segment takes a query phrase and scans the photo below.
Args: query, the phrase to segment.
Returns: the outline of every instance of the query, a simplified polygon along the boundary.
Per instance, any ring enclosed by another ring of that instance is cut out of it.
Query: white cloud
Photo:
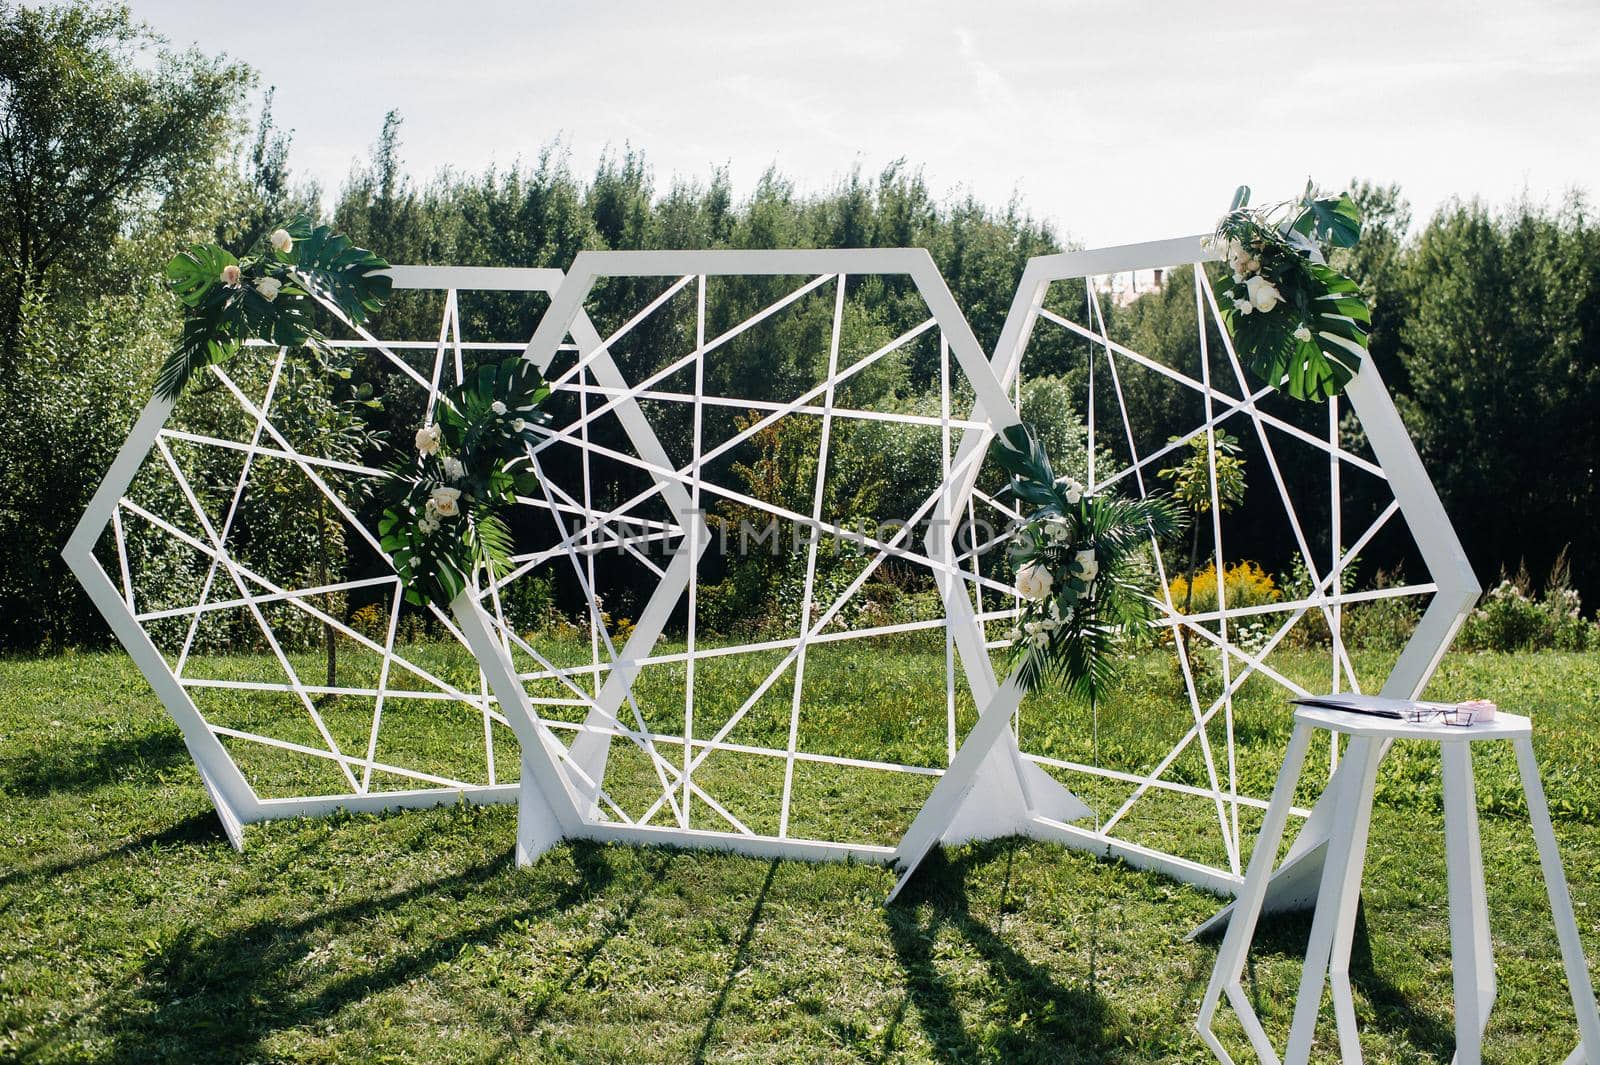
[[[702,177],[724,162],[741,192],[774,160],[805,190],[823,189],[857,163],[870,172],[901,156],[924,168],[935,189],[962,188],[999,205],[1018,189],[1028,208],[1088,244],[1120,243],[1206,229],[1238,183],[1252,184],[1261,199],[1289,195],[1310,175],[1329,185],[1354,176],[1401,183],[1423,217],[1446,195],[1554,195],[1600,171],[1600,139],[1588,134],[1600,88],[1600,7],[1587,0],[1518,3],[1360,0],[1331,11],[1323,4],[1289,2],[1256,9],[1248,29],[1200,5],[1035,2],[868,5],[832,0],[777,6],[716,2],[646,5],[601,0],[579,5],[393,0],[380,7],[283,0],[270,20],[243,22],[213,0],[134,0],[135,12],[179,43],[234,54],[278,87],[277,120],[297,131],[293,164],[313,172],[331,193],[372,141],[388,108],[402,111],[405,157],[423,176],[446,164],[468,170],[528,157],[565,130],[577,171],[586,172],[604,148],[629,142],[650,158],[663,185],[676,173]]]

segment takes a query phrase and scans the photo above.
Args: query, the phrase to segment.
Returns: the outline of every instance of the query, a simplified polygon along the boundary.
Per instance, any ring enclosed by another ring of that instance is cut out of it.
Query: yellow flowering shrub
[[[1244,560],[1226,568],[1223,579],[1228,608],[1260,605],[1281,600],[1281,592],[1272,577],[1255,562]],[[1189,599],[1188,613],[1200,614],[1217,610],[1217,570],[1212,564],[1195,574],[1192,599],[1189,595],[1188,582],[1181,573],[1172,580],[1168,589],[1172,601],[1179,611],[1184,611],[1185,599]]]

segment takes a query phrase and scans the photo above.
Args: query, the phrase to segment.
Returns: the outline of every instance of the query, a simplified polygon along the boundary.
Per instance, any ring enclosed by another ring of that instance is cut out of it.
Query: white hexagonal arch
[[[194,388],[177,402],[156,398],[146,406],[62,553],[177,725],[231,841],[243,849],[242,825],[284,817],[425,807],[462,800],[483,803],[515,802],[518,786],[497,769],[497,748],[513,740],[468,649],[462,646],[461,662],[440,661],[437,649],[406,647],[399,633],[402,590],[372,530],[361,523],[348,496],[376,485],[384,471],[327,452],[320,441],[285,424],[285,398],[297,369],[284,350],[253,344],[228,365],[210,367],[208,385],[237,421],[235,436],[201,435],[173,422],[174,411],[204,389]],[[463,299],[543,299],[560,287],[561,270],[398,266],[391,269],[396,290],[436,294],[443,309],[436,338],[384,339],[345,320],[347,335],[331,345],[376,362],[392,381],[390,402],[415,402],[420,414],[460,380],[469,362],[522,351],[525,338],[463,335]],[[351,550],[361,550],[379,573],[307,587],[263,570],[233,521],[270,464],[328,509]],[[184,562],[200,564],[189,600],[153,601],[141,594],[143,574],[131,565],[124,531],[129,522],[146,522]],[[327,685],[307,679],[307,662],[281,636],[285,622],[331,627],[343,650],[346,678]],[[258,656],[208,662],[196,638],[213,619],[230,612],[243,618]],[[380,594],[376,627],[364,631],[326,609],[329,595]],[[629,400],[615,414],[640,456],[658,462],[663,454]],[[232,457],[225,490],[212,506],[193,459],[201,455]],[[659,485],[672,519],[656,523],[654,538],[682,535],[676,519],[688,520],[687,497],[674,481]],[[547,495],[523,502],[558,519],[582,502]],[[643,617],[621,655],[652,644],[659,632]],[[623,697],[619,687],[612,684],[585,697],[612,711]],[[591,324],[580,315],[570,330],[583,344],[600,342]],[[665,573],[664,599],[678,597],[685,574]],[[407,729],[444,735],[443,741],[398,742]],[[586,371],[602,379],[615,369],[601,356]],[[462,639],[447,613],[433,611],[451,637]],[[515,579],[548,559],[540,555],[523,560]],[[158,502],[136,497],[159,478]],[[450,676],[470,662],[471,685]],[[104,548],[116,580],[95,553]],[[498,594],[492,608],[505,618]],[[173,630],[163,648],[162,627]]]
[[[1021,832],[1155,869],[1222,894],[1232,894],[1241,882],[1243,843],[1239,812],[1264,809],[1266,799],[1240,790],[1232,703],[1239,688],[1253,677],[1265,678],[1289,695],[1312,694],[1306,685],[1269,664],[1269,654],[1307,617],[1319,617],[1328,630],[1332,688],[1362,689],[1341,629],[1343,610],[1354,604],[1431,594],[1429,606],[1378,686],[1383,696],[1418,697],[1481,589],[1372,359],[1367,359],[1341,399],[1328,401],[1326,433],[1319,436],[1292,422],[1280,406],[1292,402],[1247,377],[1219,318],[1202,265],[1216,260],[1200,236],[1034,258],[1025,270],[992,362],[998,381],[1015,388],[1036,329],[1057,329],[1086,348],[1090,396],[1106,395],[1106,406],[1088,403],[1088,463],[1090,486],[1147,493],[1158,489],[1155,472],[1192,438],[1205,437],[1215,500],[1216,433],[1230,425],[1259,446],[1267,469],[1253,471],[1253,482],[1278,495],[1286,518],[1283,534],[1307,570],[1310,592],[1290,601],[1230,607],[1221,595],[1217,611],[1186,616],[1167,595],[1156,621],[1172,638],[1189,702],[1190,721],[1153,764],[1112,768],[1093,760],[1052,757],[1020,749],[1011,725],[1021,699],[1009,684],[997,690],[901,846],[899,892],[931,845],[996,833],[985,821],[978,766],[999,758],[1046,770],[1071,787],[1084,780],[1098,794],[1121,784],[1114,811],[1088,828],[1037,812],[1023,823]],[[1192,273],[1200,365],[1176,367],[1112,341],[1097,299],[1087,299],[1077,317],[1046,306],[1052,285],[1074,280],[1105,294],[1111,276],[1151,270]],[[1330,765],[1330,782],[1303,829],[1274,880],[1267,909],[1301,908],[1314,900],[1331,810],[1351,783]],[[1196,815],[1196,832],[1212,830],[1221,838],[1222,863],[1182,854],[1180,846],[1136,841],[1125,832],[1132,814],[1152,796],[1197,800],[1211,812]],[[1133,374],[1145,374],[1181,394],[1201,396],[1204,416],[1177,440],[1139,441],[1126,412],[1124,389]],[[1374,537],[1396,518],[1408,529],[1431,581],[1361,590],[1346,587],[1345,572]],[[1317,558],[1312,549],[1303,486],[1287,484],[1280,457],[1288,447],[1309,447],[1325,460],[1329,558]],[[1349,533],[1340,503],[1348,494],[1347,476],[1372,478],[1389,489],[1389,503]],[[1207,558],[1221,573],[1238,558],[1225,545],[1217,507],[1201,518]],[[1221,663],[1220,689],[1214,698],[1198,684],[1190,663],[1200,647]],[[1358,418],[1370,453],[1358,453],[1340,436],[1340,416],[1347,411]],[[1168,779],[1174,765],[1187,754],[1206,773],[1200,784]],[[945,546],[961,574],[991,542],[963,553]],[[962,448],[988,446],[984,434],[970,434]],[[971,610],[965,594],[952,597],[952,611]],[[1227,380],[1212,380],[1212,362],[1225,365]],[[1246,641],[1241,625],[1266,625]],[[1223,351],[1207,353],[1211,337],[1220,339]],[[1110,434],[1121,454],[1110,454],[1105,435]],[[1002,520],[1016,515],[1001,505]]]
[[[1016,414],[927,252],[918,248],[766,251],[588,252],[579,255],[527,349],[527,357],[547,365],[600,279],[660,279],[660,287],[597,348],[580,342],[576,368],[620,345],[633,329],[681,304],[684,351],[644,352],[639,381],[600,388],[596,416],[626,396],[652,405],[677,404],[692,412],[693,430],[678,462],[626,460],[688,489],[695,512],[713,500],[745,507],[808,531],[795,637],[709,646],[697,640],[695,603],[705,531],[680,543],[670,564],[696,570],[687,587],[686,648],[618,662],[634,720],[596,709],[587,715],[572,749],[585,772],[577,780],[552,730],[575,727],[543,715],[527,685],[552,680],[551,671],[523,669],[513,659],[532,650],[479,606],[483,596],[464,595],[452,606],[529,758],[519,834],[518,859],[525,862],[562,837],[709,846],[753,855],[893,861],[903,832],[891,818],[872,832],[812,818],[801,778],[813,768],[845,780],[858,773],[925,782],[942,776],[957,747],[957,675],[981,706],[995,686],[979,623],[966,607],[967,586],[952,575],[947,537],[931,530],[924,553],[913,548],[912,533],[963,512],[970,483],[958,475],[984,455],[978,443],[952,458],[952,434],[958,430],[987,440],[995,428],[1015,423]],[[947,630],[946,715],[934,756],[918,760],[822,750],[801,738],[808,659],[853,640],[871,640],[924,630]],[[854,532],[823,508],[832,433],[846,422],[889,422],[936,437],[942,457],[924,495],[904,500],[904,523],[878,536]],[[732,358],[728,346],[741,337],[759,345],[759,329],[779,329],[814,307],[829,329],[816,331],[818,372],[794,395],[717,395],[705,390],[707,359]],[[767,429],[806,418],[820,424],[808,512],[722,483],[714,471],[738,449]],[[919,622],[845,624],[841,613],[883,563],[890,559],[931,575],[941,596],[956,595],[955,614]],[[938,416],[864,407],[850,399],[850,381],[919,344],[927,344],[944,382],[944,408]],[[1015,830],[1036,812],[1070,821],[1089,811],[1044,773],[1018,760],[984,775],[989,824]],[[854,278],[908,278],[929,315],[897,336],[851,348],[845,290]],[[753,314],[713,324],[707,311],[708,285],[792,278]],[[713,682],[705,671],[741,657],[761,662],[737,692],[737,708],[713,717],[701,697]],[[848,584],[823,592],[818,565],[819,541],[831,535],[860,545],[864,560]],[[671,671],[682,700],[680,724],[665,724],[659,705],[641,709],[632,686],[643,670]],[[737,758],[746,782],[768,772],[770,808],[737,805],[712,782],[718,759],[724,768]],[[631,741],[620,750],[650,763],[642,794],[632,807],[619,793],[631,785],[607,776],[608,752],[614,739]],[[750,417],[711,440],[707,411],[747,409]],[[949,412],[951,393],[959,388],[974,398],[975,416],[962,420]],[[782,710],[767,733],[743,734],[765,707]],[[604,449],[575,438],[575,425],[537,449],[565,442],[599,455]],[[589,519],[623,517],[634,502],[630,499]],[[913,787],[906,815],[921,807],[922,794]]]

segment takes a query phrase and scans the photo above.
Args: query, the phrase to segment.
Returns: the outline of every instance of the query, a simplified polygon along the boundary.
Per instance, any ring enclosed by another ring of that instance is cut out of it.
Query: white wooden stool
[[[1277,1065],[1279,1060],[1240,983],[1312,733],[1319,728],[1352,736],[1347,757],[1362,759],[1354,776],[1360,789],[1336,810],[1283,1065],[1303,1065],[1309,1060],[1325,979],[1330,981],[1342,1063],[1362,1062],[1348,972],[1377,771],[1390,739],[1422,739],[1440,743],[1454,992],[1457,1065],[1479,1065],[1482,1036],[1496,991],[1471,757],[1471,743],[1508,739],[1514,746],[1580,1033],[1580,1044],[1566,1060],[1567,1065],[1600,1065],[1600,1022],[1544,792],[1533,751],[1529,718],[1501,713],[1492,721],[1463,727],[1434,722],[1418,723],[1337,710],[1297,707],[1292,737],[1196,1022],[1201,1037],[1223,1063],[1233,1064],[1211,1027],[1222,993],[1226,993],[1261,1063]]]

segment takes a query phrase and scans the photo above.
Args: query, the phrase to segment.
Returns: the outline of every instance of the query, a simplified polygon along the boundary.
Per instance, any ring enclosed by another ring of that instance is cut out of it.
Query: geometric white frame
[[[122,555],[119,512],[126,492],[154,448],[164,448],[164,429],[177,401],[157,396],[150,400],[119,451],[62,552],[66,562],[162,702],[180,732],[233,847],[244,849],[243,825],[280,818],[324,815],[340,810],[359,812],[425,808],[464,800],[482,804],[515,802],[518,785],[457,783],[413,789],[369,791],[359,785],[347,793],[264,798],[256,792],[142,626],[133,608],[133,592],[124,557],[121,589],[95,557],[94,547],[109,528],[116,535],[118,555]],[[519,291],[552,294],[565,276],[559,269],[394,266],[388,272],[396,289],[439,290],[445,294],[444,320],[436,347],[434,381],[417,380],[436,396],[440,389],[439,370],[447,351],[463,348],[454,312],[458,291]],[[362,527],[314,472],[319,459],[299,454],[282,438],[275,440],[282,457],[295,462],[354,527]],[[382,646],[290,594],[283,599],[322,618],[345,636],[394,659],[394,624]],[[402,361],[367,329],[346,319],[334,304],[318,298],[359,340],[330,342],[336,348],[347,344],[372,347],[399,366]],[[255,437],[248,446],[236,445],[246,453],[246,471],[255,455],[269,452],[261,433],[277,434],[263,412],[255,411]],[[339,756],[341,769],[364,768],[363,785],[374,767],[391,771],[397,769],[375,762],[369,757]],[[192,544],[239,581],[225,550],[196,541]],[[585,341],[595,334],[585,318],[573,323],[573,334]],[[240,600],[259,615],[259,601],[240,583]],[[487,744],[488,720],[499,718],[483,700]],[[231,387],[221,367],[209,367],[210,372]],[[217,533],[201,518],[209,537],[217,542]],[[449,617],[435,608],[439,617],[453,630]],[[183,531],[168,527],[168,533],[187,538]],[[274,652],[282,655],[263,623]],[[180,487],[193,498],[188,486],[180,480]],[[279,367],[286,354],[278,349]]]
[[[498,633],[479,603],[482,594],[466,593],[451,604],[462,630],[484,669],[503,711],[522,743],[526,758],[517,850],[519,862],[526,863],[561,838],[635,841],[718,848],[760,857],[898,861],[903,848],[835,842],[753,832],[700,829],[679,825],[621,823],[599,817],[592,798],[604,769],[605,714],[592,710],[584,735],[604,736],[582,759],[563,756],[562,747],[535,711],[512,663],[503,626]],[[903,275],[914,283],[976,395],[978,417],[999,428],[1015,423],[1018,417],[926,250],[921,249],[832,249],[743,251],[583,252],[577,257],[528,346],[526,356],[544,371],[599,276],[657,277],[679,279],[651,308],[692,280],[721,275],[811,275],[815,280],[797,291],[809,291],[824,281],[851,275]],[[1078,817],[1089,812],[1045,774],[1020,762],[996,767],[991,793],[1011,798],[1019,824],[1023,812],[1018,801],[1032,791],[1059,816]],[[579,341],[579,358],[605,370],[596,373],[620,397],[639,392],[623,384],[605,347]],[[685,588],[676,579],[657,590],[640,618],[653,622],[650,643]],[[685,536],[668,569],[692,574],[710,538],[697,516],[698,536]],[[699,455],[681,472],[663,458],[644,457],[647,470],[699,486]],[[994,683],[985,651],[977,659],[961,658],[976,695]],[[968,612],[948,622],[964,649],[982,641],[982,630]],[[619,696],[626,696],[640,656],[628,650],[608,678],[608,686],[620,678]],[[951,501],[948,481],[937,489],[938,514],[960,513],[960,500]],[[949,537],[929,535],[930,557],[936,565],[948,555]],[[782,672],[804,650],[812,634],[801,636],[774,674]],[[939,589],[947,596],[958,589],[965,604],[965,587],[942,576]],[[975,467],[983,455],[969,450],[967,464]],[[576,783],[562,763],[581,772]],[[694,396],[696,412],[704,399]],[[999,824],[993,811],[987,823]]]
[[[1386,742],[1396,738],[1437,743],[1440,748],[1447,886],[1455,1011],[1455,1063],[1479,1065],[1481,1044],[1498,991],[1483,867],[1471,748],[1474,743],[1501,741],[1512,745],[1581,1040],[1565,1065],[1600,1061],[1600,1016],[1533,747],[1531,723],[1527,717],[1505,713],[1469,729],[1453,729],[1442,724],[1390,721],[1313,708],[1300,708],[1238,903],[1238,920],[1229,922],[1194,1025],[1219,1062],[1234,1064],[1214,1030],[1213,1020],[1225,994],[1260,1063],[1274,1065],[1281,1061],[1241,983],[1265,892],[1314,728]],[[1385,747],[1371,744],[1351,757],[1359,784],[1353,801],[1337,810],[1296,999],[1282,1065],[1303,1065],[1310,1059],[1325,983],[1331,992],[1341,1063],[1357,1065],[1363,1060],[1348,970],[1364,866],[1376,775]]]
[[[94,543],[115,520],[120,499],[161,434],[173,403],[156,398],[148,405],[62,553],[179,726],[232,842],[242,848],[241,824],[277,817],[426,806],[452,801],[505,802],[520,793],[518,859],[525,862],[560,837],[634,839],[739,850],[758,855],[888,861],[901,871],[897,894],[932,845],[1020,832],[1126,860],[1226,895],[1238,889],[1239,870],[1221,870],[1068,823],[1088,815],[1088,808],[1019,749],[1009,723],[1021,693],[994,677],[982,625],[1006,612],[974,613],[966,573],[956,552],[955,531],[972,498],[980,464],[995,433],[1019,420],[1006,389],[1014,382],[1049,286],[1059,280],[1217,259],[1197,237],[1030,259],[993,356],[986,359],[927,252],[921,249],[579,253],[570,274],[548,269],[394,267],[396,288],[461,289],[543,291],[553,300],[523,353],[545,371],[569,331],[598,384],[616,395],[610,402],[684,537],[568,751],[539,721],[480,598],[498,607],[494,587],[451,604],[463,638],[522,748],[524,783],[269,799],[257,796],[143,630],[125,597],[93,555]],[[600,337],[581,309],[597,277],[607,274],[690,277],[723,274],[904,274],[915,282],[978,398],[939,493],[925,547],[945,606],[945,625],[976,703],[984,710],[945,770],[930,770],[939,781],[895,848],[609,822],[594,816],[611,736],[602,726],[630,696],[633,674],[655,643],[680,596],[689,588],[710,536],[680,473],[676,475]],[[1374,365],[1369,358],[1345,391],[1434,581],[1434,598],[1383,687],[1385,695],[1418,695],[1481,590]],[[1351,785],[1343,767],[1333,778],[1272,884],[1267,909],[1307,905],[1314,894],[1331,808]],[[379,344],[364,328],[350,326],[365,342]]]
[[[1433,580],[1433,599],[1383,685],[1382,695],[1411,698],[1419,695],[1482,590],[1372,359],[1366,359],[1344,394],[1362,424],[1379,467],[1392,486],[1397,511],[1408,526]],[[1191,265],[1200,279],[1200,264],[1221,258],[1199,236],[1033,258],[1025,269],[993,358],[996,377],[1008,388],[1015,380],[1032,332],[1045,311],[1044,300],[1052,282],[1147,269]],[[933,841],[949,836],[963,806],[982,809],[984,789],[978,785],[978,767],[998,749],[1015,758],[1016,740],[1009,725],[1021,694],[1008,683],[990,699],[957,759],[936,788],[908,835],[907,852],[898,859],[902,876],[893,893],[898,894]],[[1363,762],[1370,739],[1353,738],[1349,757],[1334,774],[1266,894],[1265,910],[1302,909],[1314,901],[1334,808],[1346,800],[1354,783],[1348,767]],[[1215,868],[1037,813],[1022,826],[1022,833],[1128,861],[1221,894],[1233,894],[1242,882],[1241,870]],[[1206,396],[1236,405],[1241,401],[1217,392],[1206,380]],[[1195,297],[1211,299],[1208,286],[1199,282]],[[1230,338],[1222,331],[1228,355],[1237,364]],[[1226,908],[1197,932],[1226,919]],[[1214,462],[1215,443],[1209,423],[1206,430]],[[1248,391],[1244,403],[1255,413]]]

